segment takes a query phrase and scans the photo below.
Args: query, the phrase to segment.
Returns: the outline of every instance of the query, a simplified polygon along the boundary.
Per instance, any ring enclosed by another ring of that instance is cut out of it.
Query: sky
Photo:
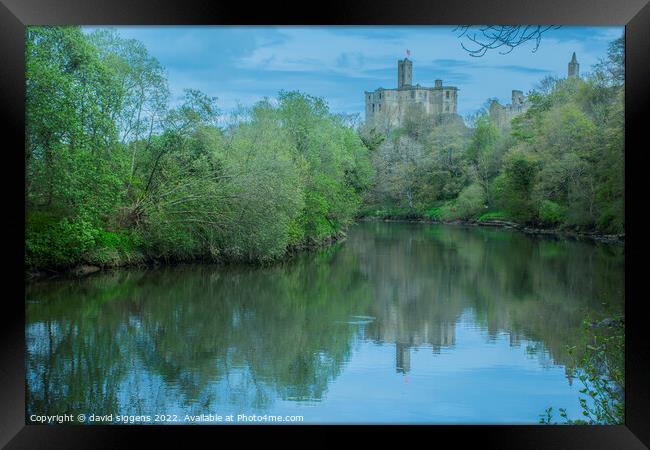
[[[373,91],[378,88],[395,88],[397,84],[397,60],[405,57],[408,48],[413,65],[413,84],[433,87],[435,79],[443,79],[443,84],[459,87],[458,113],[464,117],[477,111],[491,98],[497,98],[503,104],[509,103],[512,89],[528,92],[546,75],[565,77],[572,52],[576,52],[581,75],[591,70],[591,66],[606,56],[609,43],[623,33],[624,27],[563,27],[545,32],[538,49],[534,52],[534,42],[525,43],[506,55],[494,50],[479,58],[470,56],[460,43],[472,44],[459,37],[453,26],[280,26],[126,26],[114,27],[122,37],[140,40],[166,69],[173,103],[179,102],[186,88],[198,89],[218,99],[219,108],[226,114],[239,106],[250,106],[265,97],[274,98],[280,90],[296,90],[325,99],[333,113],[364,114],[364,91]]]

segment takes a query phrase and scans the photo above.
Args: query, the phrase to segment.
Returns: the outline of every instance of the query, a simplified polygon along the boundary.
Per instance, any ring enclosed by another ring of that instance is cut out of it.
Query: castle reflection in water
[[[525,341],[525,351],[542,367],[571,364],[566,348],[576,343],[586,313],[597,313],[606,301],[611,309],[623,309],[623,248],[574,242],[535,239],[508,231],[414,224],[362,223],[352,229],[346,242],[269,267],[180,266],[153,270],[114,271],[80,280],[35,284],[26,288],[27,411],[42,414],[73,413],[148,413],[173,409],[184,412],[202,411],[214,405],[233,411],[267,411],[274,405],[294,402],[321,403],[361,351],[374,378],[375,365],[403,374],[416,374],[414,351],[448,354],[507,335],[501,344],[515,348]],[[457,334],[468,326],[480,331],[480,341],[468,343]],[[368,356],[368,343],[384,350],[376,356]],[[362,328],[352,317],[365,317]],[[372,380],[366,378],[358,381],[363,387]],[[362,389],[348,386],[348,392]]]

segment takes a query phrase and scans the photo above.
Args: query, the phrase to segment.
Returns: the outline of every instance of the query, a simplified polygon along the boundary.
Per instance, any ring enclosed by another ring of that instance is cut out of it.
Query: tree
[[[601,59],[596,66],[594,76],[598,79],[602,80],[609,85],[618,87],[623,86],[625,80],[624,77],[624,71],[625,67],[624,63],[625,57],[625,45],[624,34],[609,44],[607,57],[605,59]]]
[[[538,82],[535,88],[535,91],[544,94],[550,94],[554,90],[560,79],[556,77],[551,75],[546,75],[542,80]]]
[[[520,147],[515,147],[506,154],[504,160],[504,170],[495,181],[495,190],[499,199],[497,203],[505,209],[516,219],[522,222],[528,222],[535,218],[536,214],[533,201],[531,197],[536,177],[540,167],[539,159],[526,151]]]
[[[469,144],[469,132],[463,123],[456,122],[433,128],[427,139],[427,144],[432,150],[432,165],[430,183],[432,187],[432,200],[450,200],[456,198],[463,188],[467,185],[470,172],[470,167],[467,162],[466,151]]]
[[[474,57],[481,57],[491,50],[502,49],[499,53],[504,54],[510,53],[515,48],[529,41],[533,41],[535,45],[532,51],[534,52],[538,49],[544,34],[550,30],[559,28],[559,26],[551,25],[540,25],[536,26],[530,25],[504,25],[482,26],[463,25],[455,28],[458,33],[458,37],[467,39],[474,48],[467,47],[461,42],[461,47]]]
[[[97,50],[78,27],[29,27],[26,36],[26,71],[27,87],[26,110],[26,193],[27,211],[26,244],[28,264],[67,264],[95,246],[116,205],[123,197],[121,177],[126,169],[124,154],[117,141],[117,127],[110,117],[114,109],[113,95],[116,89],[112,67],[101,59]]]
[[[287,131],[296,150],[294,160],[302,167],[306,186],[304,212],[299,221],[308,241],[316,241],[336,235],[350,224],[361,201],[361,193],[369,183],[371,176],[367,150],[357,133],[346,127],[339,117],[331,115],[326,104],[322,99],[296,92],[281,91],[279,95],[278,113],[283,127]]]
[[[373,174],[365,147],[349,118],[331,114],[323,99],[296,92],[280,92],[277,106],[267,99],[245,110],[228,123],[221,123],[217,99],[196,90],[187,90],[180,106],[168,108],[169,93],[163,68],[139,41],[122,39],[115,31],[103,30],[87,34],[77,27],[29,27],[26,35],[27,93],[26,199],[27,203],[26,249],[28,266],[37,267],[64,267],[84,261],[108,265],[126,260],[207,258],[219,260],[267,261],[278,258],[294,247],[323,242],[341,234],[353,219]]]
[[[425,151],[423,146],[408,136],[400,136],[395,139],[384,142],[379,148],[374,156],[373,162],[377,171],[377,187],[386,197],[395,201],[401,206],[405,206],[412,211],[416,206],[416,200],[420,188],[424,186],[423,179],[431,167],[432,159],[431,154]]]
[[[478,185],[483,189],[484,197],[489,205],[491,202],[490,183],[499,170],[499,159],[496,150],[496,144],[499,137],[499,131],[487,115],[482,115],[476,122],[473,137],[467,151],[467,156],[472,163]]]

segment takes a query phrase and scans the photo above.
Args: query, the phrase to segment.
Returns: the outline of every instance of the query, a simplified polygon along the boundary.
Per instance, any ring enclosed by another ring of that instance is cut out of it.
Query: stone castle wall
[[[530,103],[526,97],[524,96],[522,91],[516,90],[512,91],[511,103],[504,105],[499,104],[498,101],[494,100],[490,103],[489,113],[491,120],[500,128],[504,129],[509,127],[513,118],[520,114],[524,113],[530,107]]]
[[[434,88],[417,85],[412,85],[412,62],[407,59],[398,61],[398,89],[388,89],[380,88],[372,92],[365,92],[365,111],[366,123],[380,129],[388,130],[401,126],[404,122],[405,116],[411,108],[420,108],[427,115],[457,114],[458,88],[453,86],[443,86],[441,80],[436,80]]]
[[[394,128],[402,125],[406,115],[410,108],[421,108],[426,115],[457,114],[457,88],[447,87],[438,89],[415,86],[399,89],[379,89],[373,92],[366,92],[366,121],[371,123],[380,128]]]
[[[528,99],[524,95],[522,91],[516,90],[512,90],[511,104],[503,105],[499,104],[495,99],[490,103],[489,114],[491,119],[496,125],[502,129],[509,128],[513,118],[527,111],[531,105]],[[575,52],[573,52],[571,60],[568,64],[567,77],[570,78],[575,77],[579,78],[579,64],[577,60]]]
[[[458,94],[459,89],[454,86],[443,86],[442,80],[435,80],[434,88],[417,85],[412,85],[412,61],[406,58],[398,61],[397,88],[391,89],[380,88],[371,92],[365,92],[365,110],[366,124],[381,130],[386,131],[402,126],[409,111],[417,107],[427,115],[443,117],[447,115],[454,118],[459,117],[457,112]],[[530,103],[521,90],[512,90],[511,103],[502,106],[496,99],[490,104],[489,113],[491,120],[502,129],[509,128],[512,119],[529,109]],[[574,51],[568,66],[567,77],[579,77],[579,65]]]

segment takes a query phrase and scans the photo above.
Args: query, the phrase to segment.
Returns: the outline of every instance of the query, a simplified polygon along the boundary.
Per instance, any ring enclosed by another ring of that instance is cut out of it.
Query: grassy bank
[[[103,244],[79,255],[76,259],[71,259],[67,265],[48,265],[27,267],[25,273],[27,280],[35,280],[53,277],[80,277],[104,270],[134,267],[155,267],[163,265],[173,265],[189,263],[210,264],[249,264],[255,266],[260,266],[288,260],[304,252],[313,251],[333,245],[346,239],[347,234],[343,229],[336,233],[318,240],[311,240],[289,246],[283,254],[274,258],[262,261],[230,258],[226,256],[218,257],[209,253],[180,257],[172,255],[163,257],[148,253],[144,247],[138,247],[134,245],[120,245],[114,241]]]
[[[612,242],[623,243],[625,238],[625,234],[606,234],[593,229],[581,229],[577,227],[544,223],[521,223],[504,211],[496,210],[488,210],[484,212],[465,215],[458,212],[452,205],[448,204],[420,210],[413,209],[384,207],[364,208],[356,220],[363,221],[387,221],[414,222],[438,224],[457,224],[473,226],[499,227],[513,229],[529,234],[552,235],[573,238],[583,238],[603,242]]]
[[[498,210],[487,210],[479,212],[467,211],[456,205],[455,202],[439,202],[428,208],[403,208],[391,206],[366,206],[360,210],[358,218],[366,219],[421,220],[425,220],[437,222],[452,222],[462,220],[469,221],[512,220],[506,212]]]

